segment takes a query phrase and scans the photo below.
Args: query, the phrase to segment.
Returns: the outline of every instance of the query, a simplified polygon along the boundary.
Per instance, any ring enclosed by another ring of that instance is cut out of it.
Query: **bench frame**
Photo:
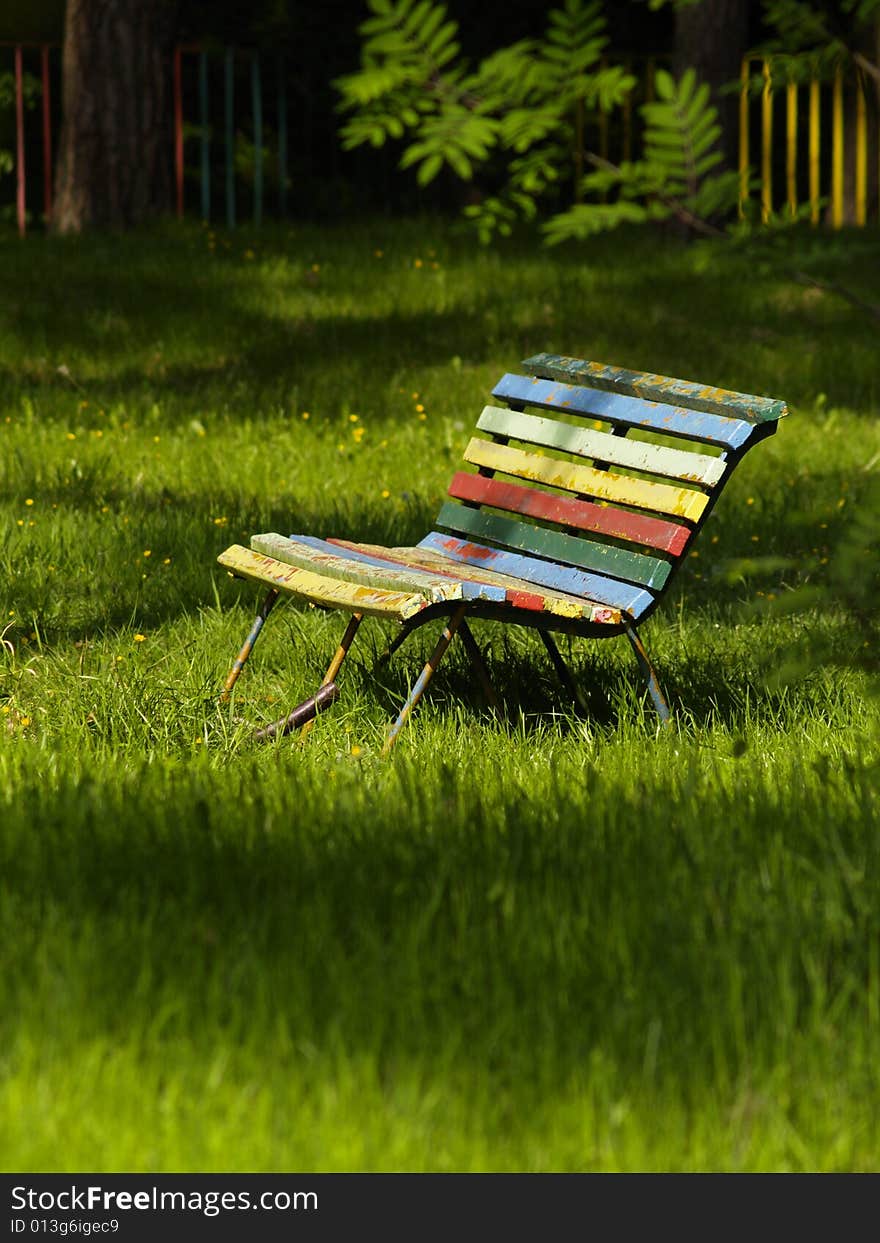
[[[689,530],[656,596],[634,616],[624,608],[594,610],[592,615],[604,620],[522,609],[480,598],[425,601],[408,616],[398,616],[401,628],[378,663],[384,662],[421,626],[442,618],[445,622],[434,649],[387,734],[382,754],[387,754],[427,688],[443,656],[457,634],[461,636],[475,674],[492,709],[502,710],[480,649],[467,622],[474,618],[520,625],[537,630],[563,686],[585,712],[586,704],[552,636],[557,632],[585,638],[603,638],[626,634],[646,689],[663,725],[670,724],[670,710],[637,628],[661,603],[675,574],[712,511],[730,475],[748,450],[776,432],[778,420],[788,412],[783,402],[544,353],[523,362],[531,377],[505,376],[492,395],[504,397],[511,412],[523,412],[531,402],[516,399],[523,384],[536,384],[541,380],[585,386],[594,401],[597,392],[639,399],[636,406],[672,412],[667,418],[677,426],[670,435],[713,443],[698,433],[701,412],[718,425],[736,421],[735,444],[721,449],[716,485],[706,489],[704,506],[694,521],[685,516]],[[272,739],[300,725],[303,738],[307,735],[316,713],[336,699],[335,680],[366,614],[388,612],[378,599],[390,593],[341,582],[329,607],[346,608],[351,614],[343,636],[304,719],[303,705],[257,734]],[[234,546],[218,559],[234,574],[271,585],[222,690],[223,701],[227,700],[281,592],[304,595],[302,569]],[[321,541],[299,536],[303,543],[316,545],[326,558],[328,553],[405,572],[416,567],[394,556],[414,550],[378,549],[341,540]],[[430,571],[419,561],[415,578],[433,573],[451,578],[469,578],[469,563],[459,554],[459,562],[430,562]],[[475,490],[487,489],[478,478],[491,479],[496,470],[480,466],[478,476],[455,476],[449,492],[470,507],[468,487],[461,485],[473,481]],[[611,436],[624,436],[637,425],[633,420],[617,422],[600,412],[595,416],[612,424]],[[273,553],[288,541],[276,536],[255,536],[252,547],[262,542]],[[547,590],[526,578],[517,579],[524,593]],[[455,530],[446,514],[461,514],[461,508],[441,509],[440,524]],[[493,408],[487,407],[478,426],[491,426]],[[593,460],[593,470],[608,470],[607,462]],[[419,548],[431,541],[443,543],[445,536],[432,534]],[[495,435],[495,444],[507,445],[507,435]],[[646,426],[644,430],[666,432],[666,427]],[[449,547],[460,545],[457,537],[449,536]],[[695,431],[688,431],[688,417],[695,422]],[[614,512],[629,518],[626,509]]]

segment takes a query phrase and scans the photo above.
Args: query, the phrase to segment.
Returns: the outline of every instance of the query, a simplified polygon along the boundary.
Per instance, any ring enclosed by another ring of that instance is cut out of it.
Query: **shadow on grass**
[[[516,240],[499,248],[500,262],[489,268],[485,251],[457,241],[453,254],[452,281],[440,304],[426,287],[425,302],[436,309],[365,310],[370,281],[387,279],[371,268],[370,229],[325,238],[334,256],[336,275],[308,271],[305,256],[320,234],[304,245],[266,236],[260,250],[290,259],[290,268],[264,274],[237,255],[211,260],[198,236],[119,239],[73,249],[52,239],[30,246],[26,255],[9,247],[8,297],[0,334],[13,359],[0,367],[0,391],[15,395],[24,381],[60,384],[53,365],[70,357],[104,368],[93,380],[100,401],[182,399],[230,407],[230,386],[241,380],[247,389],[232,400],[232,415],[244,417],[296,386],[311,403],[313,390],[335,376],[359,390],[399,368],[411,372],[442,365],[455,356],[471,361],[547,349],[596,357],[610,349],[610,360],[676,375],[697,375],[709,353],[717,360],[713,382],[782,394],[790,401],[813,401],[818,388],[833,402],[859,407],[873,397],[874,323],[831,295],[810,291],[780,275],[778,258],[745,258],[730,250],[704,248],[705,264],[693,261],[694,252],[641,233],[536,254],[533,241]],[[877,250],[859,237],[844,250],[802,235],[787,241],[821,272],[828,268],[841,280],[862,278]],[[155,347],[172,341],[195,357],[187,362],[153,360]],[[747,368],[743,363],[743,340],[752,344]],[[468,262],[477,274],[468,284]],[[445,243],[447,229],[434,225]],[[47,306],[45,290],[57,291]]]
[[[769,781],[744,777],[728,791],[696,773],[630,780],[590,763],[534,790],[527,772],[505,784],[437,758],[428,771],[406,762],[374,782],[327,764],[312,773],[279,748],[260,769],[143,772],[116,785],[99,778],[28,785],[5,816],[3,875],[12,963],[5,973],[6,1024],[11,1034],[41,1012],[75,1041],[110,1032],[172,1057],[185,1041],[207,1050],[229,1042],[304,1069],[319,1055],[366,1053],[389,1075],[411,1060],[432,1078],[460,1067],[528,1100],[582,1081],[598,1048],[636,1084],[671,1071],[694,1084],[732,1082],[763,1061],[774,1064],[836,997],[837,1023],[849,1012],[844,993],[867,970],[875,884],[854,890],[833,862],[835,850],[860,859],[866,822],[851,811],[853,795],[806,779],[782,799]],[[866,775],[850,774],[862,797],[870,797]]]

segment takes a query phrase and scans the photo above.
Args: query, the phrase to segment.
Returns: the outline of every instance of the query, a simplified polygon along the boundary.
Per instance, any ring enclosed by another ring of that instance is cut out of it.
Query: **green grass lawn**
[[[848,604],[863,566],[840,558],[880,460],[876,324],[836,296],[780,278],[773,258],[628,234],[552,253],[520,242],[488,253],[439,222],[379,222],[336,231],[299,227],[227,234],[192,227],[129,238],[0,240],[0,1167],[7,1170],[875,1170],[880,1152],[880,906],[875,627]],[[435,638],[427,626],[378,674],[370,668],[391,632],[367,622],[340,679],[342,698],[302,746],[295,736],[261,748],[249,733],[313,692],[342,631],[342,616],[287,604],[276,612],[227,709],[216,694],[253,617],[257,592],[219,570],[216,554],[256,531],[300,531],[406,544],[425,534],[488,393],[505,369],[544,349],[786,398],[792,416],[740,466],[665,604],[644,631],[676,716],[664,737],[641,698],[626,640],[566,644],[579,681],[602,692],[604,711],[587,719],[569,707],[533,634],[475,626],[508,712],[502,723],[487,713],[455,646],[390,760],[378,758],[384,729]],[[880,301],[880,239],[869,234],[786,239],[796,263]]]

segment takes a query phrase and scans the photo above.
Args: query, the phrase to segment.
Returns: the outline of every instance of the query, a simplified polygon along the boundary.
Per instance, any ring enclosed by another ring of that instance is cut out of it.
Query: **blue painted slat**
[[[711,414],[585,387],[568,385],[554,380],[537,379],[507,373],[493,390],[493,396],[507,401],[588,416],[664,434],[712,443],[728,449],[740,449],[755,430],[755,425],[744,420]]]
[[[388,560],[359,552],[318,538],[299,534],[292,534],[288,538],[318,551],[366,564],[390,569],[400,573],[407,571],[411,572],[416,582],[421,575],[427,578],[437,577],[424,567],[405,567],[398,561]],[[505,588],[472,581],[461,578],[462,600],[471,600],[478,599],[501,603],[506,602],[507,596]]]
[[[654,603],[654,597],[649,592],[626,583],[523,555],[490,548],[443,533],[432,532],[421,541],[418,547],[429,549],[457,561],[514,576],[524,581],[523,586],[527,590],[528,582],[628,611],[635,621]]]

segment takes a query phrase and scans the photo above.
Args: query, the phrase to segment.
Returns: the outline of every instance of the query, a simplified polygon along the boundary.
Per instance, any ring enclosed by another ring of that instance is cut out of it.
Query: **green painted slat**
[[[712,486],[723,477],[727,465],[721,458],[624,438],[606,433],[559,422],[551,418],[526,414],[498,407],[486,406],[477,423],[478,429],[534,445],[556,449],[579,456],[654,475]]]
[[[437,524],[454,532],[475,537],[560,563],[594,571],[650,588],[659,589],[665,584],[670,572],[669,564],[657,558],[593,541],[585,537],[578,537],[514,520],[446,501],[438,514]]]
[[[788,413],[786,403],[780,400],[736,392],[655,374],[636,371],[590,361],[540,352],[522,362],[535,375],[680,406],[709,413],[738,417],[753,423],[776,421]]]
[[[364,563],[345,557],[343,550],[332,546],[330,552],[319,550],[312,546],[288,539],[277,533],[264,533],[251,536],[251,546],[253,550],[282,562],[347,582],[388,590],[420,592],[433,603],[463,599],[462,584],[451,579],[442,579],[421,570]]]

